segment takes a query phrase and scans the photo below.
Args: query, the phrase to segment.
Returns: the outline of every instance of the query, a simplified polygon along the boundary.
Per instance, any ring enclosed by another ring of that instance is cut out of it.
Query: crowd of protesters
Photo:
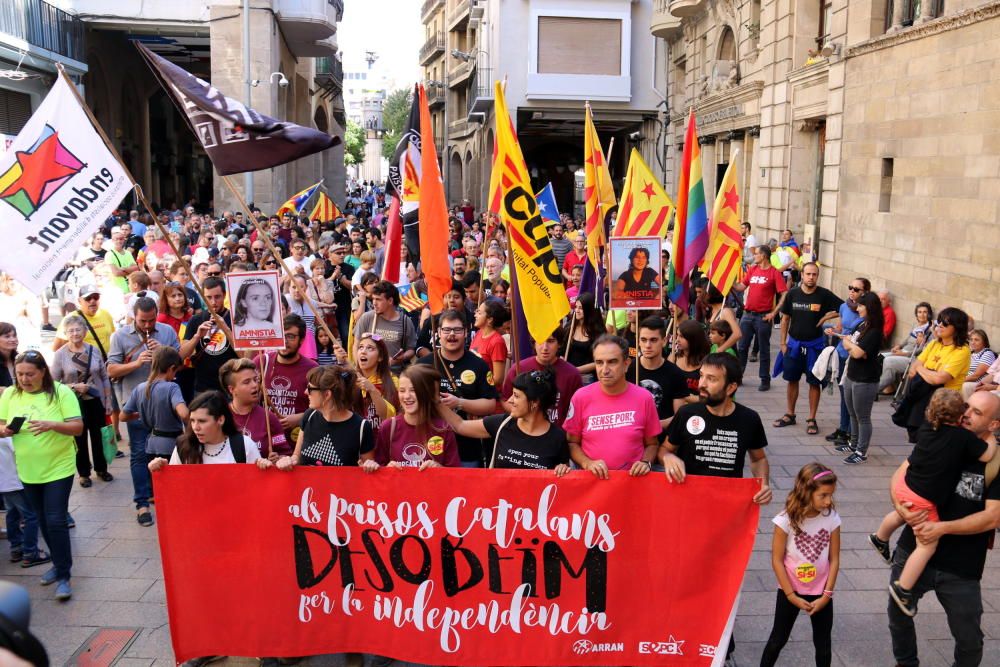
[[[749,363],[758,362],[758,391],[769,391],[773,376],[785,379],[787,411],[769,428],[796,428],[800,383],[807,383],[805,435],[820,437],[816,417],[824,386],[838,385],[839,426],[825,437],[849,465],[864,465],[872,442],[871,407],[880,398],[899,402],[894,419],[917,446],[892,481],[893,512],[870,541],[893,566],[889,609],[894,653],[900,665],[917,665],[913,617],[920,595],[936,589],[956,639],[956,665],[979,665],[983,642],[980,586],[988,534],[1000,521],[994,432],[1000,429],[1000,365],[985,333],[959,308],[917,304],[912,325],[898,329],[890,295],[859,276],[842,290],[824,288],[810,248],[787,231],[769,244],[760,243],[744,223],[746,273],[726,296],[700,276],[693,276],[689,308],[619,312],[602,309],[602,290],[580,291],[588,247],[581,221],[566,215],[547,230],[573,307],[561,326],[523,350],[511,334],[511,273],[504,227],[466,201],[450,211],[448,251],[453,274],[441,314],[431,315],[421,271],[402,249],[397,281],[385,280],[387,208],[381,187],[363,182],[349,190],[343,216],[331,221],[253,211],[256,226],[239,211],[207,212],[194,204],[162,210],[158,223],[137,211],[123,212],[91,237],[58,279],[54,295],[63,313],[56,330],[48,321],[48,306],[4,276],[0,289],[0,469],[11,561],[27,568],[52,561],[41,583],[57,585],[56,599],[69,600],[72,561],[68,501],[75,479],[82,488],[113,481],[109,457],[128,457],[137,523],[152,527],[155,471],[172,464],[243,463],[286,471],[301,465],[356,466],[373,475],[385,466],[547,469],[560,478],[577,468],[603,480],[616,470],[640,477],[655,472],[678,484],[689,474],[760,479],[755,503],[771,502],[766,427],[758,414],[735,400]],[[774,665],[800,609],[812,617],[817,665],[828,665],[841,525],[832,501],[839,473],[817,463],[803,467],[781,513],[775,518],[774,565],[778,587],[774,627],[760,664]],[[248,316],[245,298],[226,294],[225,275],[280,268],[284,348],[251,356],[234,350],[231,328]],[[52,349],[18,351],[20,336],[33,340],[39,329],[55,331]],[[897,548],[890,552],[889,535],[906,524]],[[801,536],[816,540],[820,550],[803,550]],[[661,266],[667,270],[669,243],[665,241]]]

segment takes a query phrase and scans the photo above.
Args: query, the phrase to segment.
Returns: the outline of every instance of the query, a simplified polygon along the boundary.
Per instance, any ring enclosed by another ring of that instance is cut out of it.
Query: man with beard
[[[921,597],[932,590],[943,608],[954,640],[954,665],[973,666],[982,663],[984,638],[982,627],[982,581],[987,553],[1000,522],[1000,480],[997,475],[999,452],[989,464],[975,461],[966,466],[948,501],[938,508],[940,522],[926,521],[927,512],[910,512],[908,505],[893,498],[896,509],[909,525],[904,528],[893,554],[890,583],[898,580],[905,562],[916,546],[914,534],[921,540],[939,540],[938,547],[913,589],[910,603],[914,614]],[[962,426],[984,441],[995,442],[1000,425],[1000,398],[988,391],[980,391],[970,395]],[[919,664],[916,632],[912,616],[904,614],[891,597],[888,603],[889,627],[895,661],[901,666],[911,667]],[[908,463],[904,461],[894,475],[893,486],[896,476],[905,474]]]
[[[180,345],[176,332],[169,324],[157,322],[157,303],[148,297],[140,297],[133,303],[133,324],[121,328],[111,336],[107,368],[118,405],[125,405],[135,387],[149,378],[153,353],[158,347],[167,346],[179,349]],[[127,422],[130,451],[130,465],[138,523],[143,526],[152,526],[153,519],[149,509],[149,498],[153,495],[150,475],[147,465],[146,446],[150,431],[141,419]]]
[[[643,476],[651,471],[659,443],[658,438],[662,430],[653,399],[649,392],[627,382],[626,377],[630,364],[628,343],[622,337],[604,334],[593,343],[593,355],[598,382],[584,387],[572,396],[568,415],[564,423],[572,459],[581,468],[590,472],[598,479],[608,479],[611,470],[628,470],[631,476]]]
[[[441,312],[437,329],[440,345],[440,351],[421,358],[417,363],[431,365],[441,372],[441,404],[456,411],[463,419],[484,417],[495,413],[497,395],[492,372],[484,361],[474,353],[466,349],[467,320],[460,310],[450,309]],[[490,458],[484,450],[483,440],[456,435],[462,467],[479,468],[484,466],[484,459]]]
[[[769,482],[769,465],[764,449],[768,444],[763,424],[758,414],[753,410],[735,402],[734,396],[742,380],[742,366],[736,358],[726,353],[714,353],[707,356],[702,366],[699,384],[699,403],[685,405],[678,410],[667,431],[667,437],[659,449],[659,457],[669,482],[683,482],[687,474],[737,478],[742,478],[746,456],[750,456],[750,469],[753,476],[761,480],[761,489],[753,496],[753,502],[761,505],[768,504],[773,497]],[[726,665],[731,664],[736,642],[730,637]]]
[[[275,414],[260,405],[261,392],[258,368],[251,360],[242,358],[227,361],[220,370],[220,383],[226,391],[230,399],[230,408],[236,425],[245,437],[259,443],[261,458],[269,458],[273,455],[290,455],[293,449],[287,440],[280,420]]]
[[[464,256],[453,257],[452,264],[453,277],[454,281],[460,282],[464,276],[467,264],[466,259]]]
[[[283,319],[285,334],[285,347],[277,352],[262,353],[257,356],[255,363],[258,368],[263,367],[263,385],[274,411],[279,415],[286,436],[291,443],[291,433],[293,429],[300,426],[303,414],[309,405],[307,373],[318,364],[311,359],[302,356],[299,351],[303,341],[308,332],[306,323],[300,315],[290,314]]]

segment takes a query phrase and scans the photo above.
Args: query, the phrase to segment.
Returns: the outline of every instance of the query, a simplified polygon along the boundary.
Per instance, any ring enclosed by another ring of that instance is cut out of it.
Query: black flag
[[[270,168],[319,152],[341,143],[341,138],[291,123],[279,121],[259,113],[240,102],[227,97],[218,89],[151,51],[140,42],[134,43],[149,64],[155,76],[183,113],[220,175],[227,175]]]
[[[408,118],[392,159],[389,164],[389,172],[386,189],[386,194],[400,199],[400,213],[403,223],[404,236],[409,258],[416,266],[419,261],[420,253],[418,227],[421,165],[421,148],[419,96],[415,89]]]

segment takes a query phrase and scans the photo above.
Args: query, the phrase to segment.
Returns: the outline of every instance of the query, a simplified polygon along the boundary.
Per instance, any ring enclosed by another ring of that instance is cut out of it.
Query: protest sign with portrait
[[[661,259],[660,255],[661,241],[660,237],[613,237],[609,239],[610,253],[611,294],[610,309],[659,309],[662,303]]]
[[[228,293],[231,299],[232,324],[236,350],[254,350],[281,349],[285,346],[283,324],[281,315],[278,273],[274,271],[256,271],[252,272],[229,273],[226,277]]]

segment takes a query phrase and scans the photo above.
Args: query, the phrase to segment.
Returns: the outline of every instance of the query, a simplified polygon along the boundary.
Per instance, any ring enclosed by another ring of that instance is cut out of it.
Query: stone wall
[[[876,288],[887,287],[894,296],[900,323],[897,338],[910,321],[914,304],[927,299],[937,311],[947,305],[963,308],[985,330],[1000,339],[1000,265],[996,262],[1000,246],[1000,34],[1000,3],[994,2],[850,47],[847,53],[840,174],[840,196],[835,249],[835,285],[841,285],[856,275],[868,276]],[[889,212],[879,212],[884,157],[894,159]]]

